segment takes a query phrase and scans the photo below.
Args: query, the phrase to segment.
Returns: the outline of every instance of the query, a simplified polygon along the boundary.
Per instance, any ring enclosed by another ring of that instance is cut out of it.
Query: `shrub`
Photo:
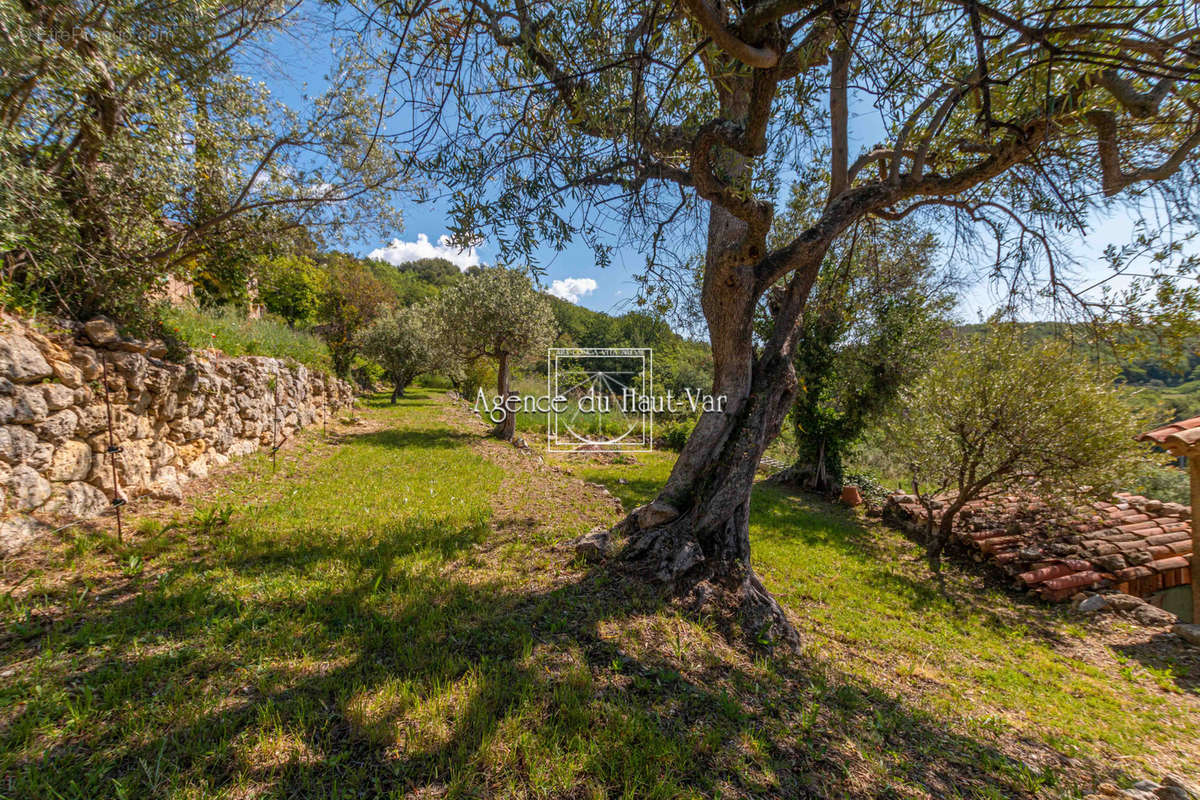
[[[1163,501],[1190,504],[1190,488],[1188,472],[1175,466],[1150,464],[1129,483],[1128,490],[1146,497]]]
[[[662,447],[676,451],[682,450],[696,423],[696,419],[685,419],[687,420],[665,422],[658,426],[658,442]]]
[[[253,355],[292,359],[311,368],[327,371],[332,367],[328,349],[318,337],[304,331],[292,329],[283,321],[272,316],[250,319],[236,309],[227,306],[204,310],[188,307],[176,307],[164,311],[164,325],[168,332],[194,348],[216,347],[230,356]]]
[[[496,382],[496,368],[489,362],[479,360],[464,369],[461,384],[461,392],[463,397],[473,402],[477,395],[479,390],[483,389],[486,395],[491,396]]]

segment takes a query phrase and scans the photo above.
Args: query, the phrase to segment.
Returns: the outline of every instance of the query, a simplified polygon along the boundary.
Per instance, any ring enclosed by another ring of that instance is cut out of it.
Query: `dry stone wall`
[[[116,463],[120,496],[129,499],[145,495],[166,500],[181,497],[181,485],[236,457],[272,444],[276,422],[280,440],[354,401],[351,384],[298,365],[267,357],[230,357],[214,350],[196,351],[182,364],[165,360],[166,348],[160,343],[121,339],[114,324],[102,318],[43,334],[15,317],[0,314],[0,555],[23,548],[46,522],[93,518],[109,509],[114,495],[111,463]],[[121,452],[109,453],[109,415],[103,390],[106,375],[113,436]]]

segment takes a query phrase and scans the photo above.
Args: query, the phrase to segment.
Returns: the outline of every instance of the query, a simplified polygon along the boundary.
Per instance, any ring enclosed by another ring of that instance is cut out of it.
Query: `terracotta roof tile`
[[[1162,572],[1170,570],[1188,568],[1190,560],[1182,556],[1173,556],[1171,557],[1153,561],[1147,564],[1157,572]]]
[[[1114,586],[1130,593],[1147,593],[1187,583],[1190,578],[1191,537],[1190,508],[1130,494],[1117,494],[1109,501],[1100,500],[1068,512],[1062,504],[1051,506],[1034,497],[1008,497],[969,502],[956,522],[955,537],[1013,578],[1018,587],[1028,589],[1051,601],[1063,601],[1086,586]],[[909,496],[897,495],[889,502],[888,516],[915,530],[923,530],[926,511]],[[1192,429],[1200,431],[1200,416]]]
[[[1144,433],[1138,436],[1137,440],[1153,442],[1181,455],[1187,450],[1200,442],[1200,416],[1167,425]]]

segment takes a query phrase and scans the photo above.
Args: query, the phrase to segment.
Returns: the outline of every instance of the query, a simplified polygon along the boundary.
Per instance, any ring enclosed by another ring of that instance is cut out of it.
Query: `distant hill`
[[[707,343],[687,339],[679,335],[661,318],[644,312],[630,311],[616,316],[576,305],[548,294],[560,333],[557,345],[565,347],[646,347],[654,349],[655,381],[662,390],[671,389],[680,395],[684,388],[707,388],[711,382],[711,353]],[[463,273],[452,263],[443,259],[426,259],[394,265],[371,259],[358,259],[367,270],[395,293],[401,305],[413,305],[433,296],[459,279]]]
[[[1142,356],[1129,360],[1117,360],[1109,348],[1097,345],[1089,339],[1083,326],[1049,322],[1020,323],[1033,342],[1048,338],[1064,338],[1078,346],[1082,357],[1116,364],[1120,371],[1118,381],[1137,390],[1136,396],[1148,404],[1161,404],[1166,406],[1163,422],[1200,416],[1200,340],[1189,341],[1181,352],[1174,348],[1158,347],[1152,342],[1142,347]],[[987,326],[973,324],[960,326],[959,330],[969,335],[980,333]]]

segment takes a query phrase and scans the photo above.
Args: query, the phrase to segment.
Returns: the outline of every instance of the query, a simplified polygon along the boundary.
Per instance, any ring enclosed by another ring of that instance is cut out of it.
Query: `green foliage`
[[[443,289],[456,283],[463,275],[452,262],[434,258],[402,263],[394,266],[385,262],[369,259],[358,259],[360,263],[377,279],[384,284],[394,293],[397,303],[402,306],[414,305],[425,301],[435,296]]]
[[[1167,502],[1175,502],[1187,505],[1191,504],[1189,476],[1187,470],[1174,465],[1164,465],[1153,463],[1147,463],[1122,488],[1146,497]]]
[[[1115,329],[1110,327],[1099,331],[1092,325],[1043,322],[1014,323],[1026,341],[1033,343],[1053,339],[1069,343],[1075,348],[1079,358],[1117,368],[1117,381],[1133,389],[1129,398],[1137,406],[1146,410],[1154,425],[1200,416],[1200,338],[1190,336],[1177,341],[1177,331],[1151,327],[1140,329]],[[960,326],[964,335],[981,335],[989,329],[986,324]]]
[[[164,311],[164,325],[168,331],[191,347],[200,349],[214,347],[232,356],[253,355],[290,359],[314,369],[329,371],[332,365],[329,350],[321,339],[310,333],[294,329],[278,318],[267,316],[257,319],[249,319],[242,310],[231,307],[200,309],[185,307],[175,307]]]
[[[712,363],[711,350],[707,343],[686,339],[671,329],[664,319],[642,312],[628,312],[616,317],[579,306],[558,298],[550,298],[560,333],[557,345],[567,347],[647,347],[653,349],[655,392],[662,394],[669,390],[676,396],[682,396],[685,389],[707,390],[712,384]]]
[[[985,336],[947,341],[930,370],[902,394],[900,406],[883,424],[883,445],[926,503],[938,495],[953,494],[929,551],[934,564],[949,537],[955,515],[962,505],[985,494],[1033,489],[1049,501],[1076,498],[1083,492],[1107,494],[1129,482],[1144,462],[1144,448],[1132,438],[1146,426],[1127,406],[1109,371],[1099,370],[1078,358],[1065,344],[1048,340],[1031,346],[1014,326],[997,323]]]
[[[866,428],[888,409],[902,388],[922,372],[944,329],[955,298],[939,282],[932,263],[938,240],[909,224],[868,224],[852,244],[828,253],[801,319],[794,359],[798,388],[791,414],[796,450],[795,476],[811,488],[830,490],[842,483],[844,455]]]
[[[394,386],[392,401],[403,396],[406,388],[417,376],[433,367],[436,353],[431,317],[431,308],[415,307],[387,310],[365,327],[359,335],[363,355],[377,363]]]
[[[551,304],[545,295],[537,291],[523,272],[497,267],[475,270],[440,293],[434,306],[437,323],[436,340],[449,360],[467,365],[485,357],[497,359],[504,387],[497,386],[499,391],[507,391],[506,368],[524,358],[544,355],[546,348],[556,339],[557,329]]]
[[[321,299],[328,282],[328,275],[310,259],[303,256],[285,255],[267,261],[258,268],[258,298],[267,310],[283,318],[292,326],[312,321],[320,306]]]
[[[348,48],[327,90],[299,109],[276,103],[262,84],[245,76],[257,39],[284,31],[296,6],[274,0],[201,0],[186,5],[125,0],[89,6],[51,0],[24,3],[0,2],[0,25],[7,34],[0,55],[0,245],[11,293],[79,318],[103,312],[124,323],[146,325],[154,309],[149,298],[161,292],[170,273],[197,280],[202,301],[244,303],[249,266],[307,227],[331,233],[398,222],[389,194],[402,185],[398,162],[369,141],[380,107],[368,87],[374,66]]]
[[[681,451],[694,428],[695,424],[694,418],[676,421],[667,421],[656,425],[656,437],[661,446],[674,451]]]
[[[479,390],[483,389],[486,393],[490,393],[496,385],[497,371],[494,364],[481,359],[462,367],[459,380],[459,391],[462,396],[472,401],[477,397]]]
[[[394,297],[385,285],[357,260],[340,254],[331,254],[323,265],[327,274],[318,312],[321,322],[313,329],[326,343],[329,349],[334,371],[339,377],[348,378],[355,359],[361,349],[360,332],[394,303]]]

